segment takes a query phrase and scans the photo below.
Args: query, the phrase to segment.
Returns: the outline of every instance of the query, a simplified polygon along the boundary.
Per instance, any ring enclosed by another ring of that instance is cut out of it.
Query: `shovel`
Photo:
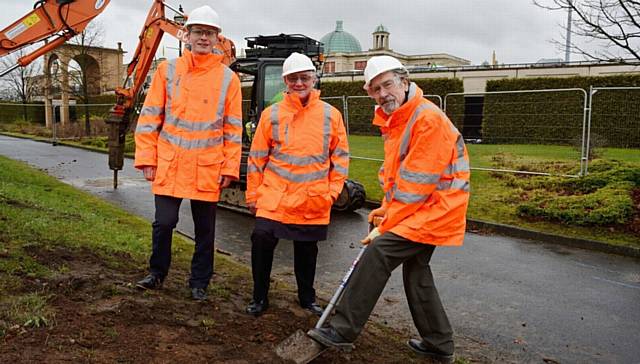
[[[276,346],[276,354],[283,359],[292,361],[298,364],[304,364],[308,363],[325,351],[327,348],[310,337],[301,330],[298,330]],[[337,303],[339,301],[352,273],[362,256],[366,248],[366,245],[361,248],[359,253],[353,262],[350,268],[342,279],[341,283],[323,312],[323,313],[314,328],[321,328]]]

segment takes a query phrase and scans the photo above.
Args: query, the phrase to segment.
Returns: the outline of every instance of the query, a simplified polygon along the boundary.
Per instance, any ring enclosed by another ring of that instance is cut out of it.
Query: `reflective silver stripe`
[[[387,202],[391,202],[392,197],[392,193],[391,190],[389,191],[387,191],[385,195],[385,198]]]
[[[410,171],[401,166],[399,173],[399,177],[404,180],[411,183],[422,184],[436,184],[440,180],[441,176],[440,174],[427,173],[423,173]]]
[[[167,62],[167,72],[165,80],[166,84],[166,95],[165,112],[165,118],[167,115],[171,115],[172,103],[173,81],[174,81],[176,65],[176,59],[172,59]]]
[[[464,158],[464,153],[465,147],[463,138],[461,134],[458,134],[456,142],[456,149],[457,147],[458,157],[459,159]]]
[[[239,119],[234,117],[226,116],[223,119],[223,123],[225,124],[229,124],[235,127],[242,127],[242,120]]]
[[[441,190],[458,189],[467,192],[469,191],[470,187],[469,181],[468,181],[461,179],[452,179],[454,180],[449,180],[441,181],[438,183],[437,190]]]
[[[218,101],[217,115],[216,119],[222,120],[223,116],[225,113],[225,102],[228,92],[230,85],[231,80],[233,73],[227,66],[223,67],[224,72],[221,89],[222,90]]]
[[[417,203],[422,201],[427,200],[430,195],[431,194],[417,194],[401,191],[396,189],[393,195],[394,199],[400,202],[409,204],[410,203]]]
[[[382,165],[379,170],[378,173],[378,181],[381,187],[385,186],[384,185],[384,165]]]
[[[324,156],[320,155],[301,157],[292,155],[280,152],[279,148],[276,148],[273,153],[273,158],[287,163],[292,165],[299,166],[307,166],[314,163],[323,163],[328,159]]]
[[[167,95],[167,99],[171,99],[172,97],[173,85],[175,75],[176,65],[176,59],[172,59],[167,62],[167,70],[166,79]]]
[[[136,134],[147,133],[155,132],[160,130],[161,128],[161,124],[142,124],[138,123],[135,132]]]
[[[268,156],[269,155],[269,151],[267,150],[251,150],[249,153],[249,157],[258,158],[263,158]]]
[[[340,148],[336,148],[333,152],[333,156],[335,156],[341,158],[349,158],[349,152],[345,151],[346,150]]]
[[[160,116],[164,114],[164,109],[163,107],[155,106],[144,106],[140,112],[140,116]]]
[[[182,119],[168,113],[165,117],[165,123],[188,131],[211,131],[220,130],[222,127],[222,120],[196,121],[190,121]]]
[[[239,135],[234,134],[225,132],[223,135],[224,141],[226,142],[228,141],[233,143],[240,144],[242,143],[242,137]]]
[[[324,119],[323,142],[323,150],[322,155],[328,158],[329,154],[329,147],[331,127],[331,105],[323,101],[324,107]]]
[[[443,174],[447,175],[451,175],[460,172],[469,172],[470,170],[469,162],[463,158],[459,158],[452,164],[447,167],[443,173]]]
[[[417,90],[417,85],[413,82],[411,82],[409,86],[408,100],[412,99],[415,95]]]
[[[295,174],[288,171],[282,168],[276,166],[271,163],[269,163],[266,168],[281,177],[292,182],[300,183],[326,179],[328,175],[328,169],[307,173],[299,174]]]
[[[278,116],[279,104],[275,103],[277,104],[272,105],[271,108],[271,115],[272,133],[272,137],[273,141],[277,144],[279,141],[279,136],[278,129],[279,123]]]
[[[223,51],[216,48],[213,48],[212,50],[212,54],[217,55],[224,55],[224,52]]]
[[[427,104],[423,103],[417,107],[412,116],[409,122],[406,126],[404,131],[400,148],[400,153],[399,158],[401,163],[403,161],[408,153],[409,146],[411,135],[411,131],[416,120],[420,113],[428,107]]]
[[[337,172],[345,176],[348,176],[348,168],[335,164],[337,165],[333,165],[333,171]]]
[[[263,173],[264,168],[261,168],[256,165],[252,163],[249,163],[247,167],[247,173],[254,173],[256,172]]]
[[[161,130],[160,137],[161,137],[173,145],[178,146],[184,149],[190,149],[188,150],[205,148],[209,147],[218,146],[222,144],[223,140],[221,136],[203,139],[193,139],[195,140],[184,139],[178,136],[173,135],[169,133],[165,130]]]

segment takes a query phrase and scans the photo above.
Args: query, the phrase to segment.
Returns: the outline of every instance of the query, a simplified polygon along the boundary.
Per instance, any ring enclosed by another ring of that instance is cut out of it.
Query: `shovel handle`
[[[343,278],[338,288],[331,299],[329,303],[326,307],[316,325],[315,328],[321,328],[326,320],[341,297],[345,287],[348,282],[353,271],[357,265],[364,253],[367,246],[363,246],[360,250],[359,253],[353,262],[351,266]]]

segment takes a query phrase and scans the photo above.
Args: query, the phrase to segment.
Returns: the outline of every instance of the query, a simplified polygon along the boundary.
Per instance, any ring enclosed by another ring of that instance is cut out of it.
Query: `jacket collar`
[[[295,93],[284,92],[284,97],[282,102],[285,107],[298,111],[299,111],[309,106],[316,102],[320,99],[320,90],[313,89],[310,93],[309,99],[306,106],[303,106],[298,95]]]
[[[185,60],[188,66],[189,70],[196,69],[207,69],[215,66],[221,63],[223,59],[223,55],[213,53],[204,55],[195,54],[188,50],[185,50],[181,58]]]
[[[409,86],[407,101],[396,110],[390,114],[386,114],[381,107],[376,107],[374,118],[372,123],[377,126],[383,128],[390,128],[400,124],[406,123],[416,108],[420,103],[423,97],[423,92],[415,83],[411,82]]]

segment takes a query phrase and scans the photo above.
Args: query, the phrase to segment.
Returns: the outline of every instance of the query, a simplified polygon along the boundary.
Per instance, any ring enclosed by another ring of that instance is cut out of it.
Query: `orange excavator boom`
[[[40,56],[58,47],[77,34],[82,32],[91,20],[101,13],[111,0],[38,0],[34,5],[34,9],[30,12],[4,29],[0,30],[0,57],[41,41],[48,41],[44,45],[19,59],[15,65],[4,71],[0,72],[0,77],[18,67],[24,67]]]

